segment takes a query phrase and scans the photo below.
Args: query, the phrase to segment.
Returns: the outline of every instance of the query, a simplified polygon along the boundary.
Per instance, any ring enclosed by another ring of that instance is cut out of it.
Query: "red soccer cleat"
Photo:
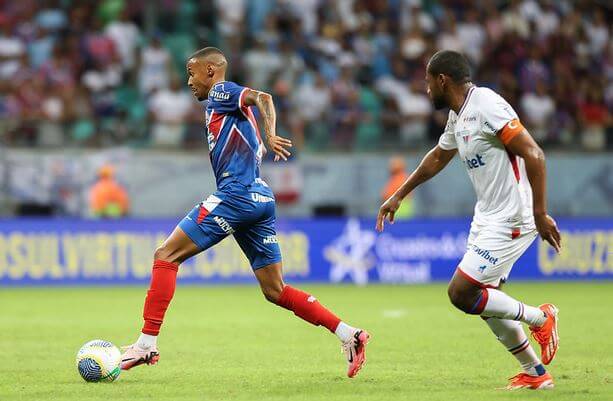
[[[553,359],[558,349],[559,339],[557,326],[558,320],[558,310],[553,304],[543,304],[538,307],[543,310],[547,317],[546,321],[541,327],[530,327],[532,337],[540,344],[541,350],[541,359],[543,364],[548,365]]]
[[[124,352],[121,356],[121,370],[128,370],[136,366],[143,365],[141,364],[153,365],[157,363],[160,357],[159,353],[156,347],[154,346],[147,350],[141,348],[136,344],[131,345],[123,347]]]
[[[529,389],[535,390],[546,389],[553,389],[554,385],[552,376],[547,372],[543,375],[537,376],[532,376],[525,373],[520,373],[513,377],[509,379],[510,383],[507,385],[506,389],[511,390],[515,390],[524,388]]]
[[[365,348],[371,336],[365,330],[358,330],[354,333],[353,337],[342,345],[342,349],[347,358],[348,364],[347,376],[351,378],[355,377],[365,362],[366,361],[365,352]]]

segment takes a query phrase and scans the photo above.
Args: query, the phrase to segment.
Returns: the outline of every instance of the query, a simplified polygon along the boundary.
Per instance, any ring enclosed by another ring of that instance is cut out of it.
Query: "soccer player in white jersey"
[[[527,388],[534,389],[553,388],[553,378],[544,368],[555,356],[558,346],[557,320],[558,310],[553,304],[546,304],[536,307],[523,304],[500,290],[501,285],[506,281],[513,265],[538,235],[560,252],[560,235],[555,222],[547,213],[545,157],[543,152],[520,122],[513,108],[500,96],[489,88],[475,86],[471,81],[468,62],[460,53],[444,50],[435,54],[428,63],[426,77],[428,93],[436,108],[450,108],[447,124],[438,144],[424,157],[420,164],[399,189],[380,208],[377,220],[377,230],[382,232],[385,218],[393,223],[394,215],[404,198],[419,185],[439,173],[458,152],[478,197],[466,252],[449,284],[448,295],[453,305],[467,313],[481,316],[499,340],[518,361],[524,371],[510,379],[507,389]],[[533,336],[541,347],[540,360],[532,348],[520,322],[527,323]]]

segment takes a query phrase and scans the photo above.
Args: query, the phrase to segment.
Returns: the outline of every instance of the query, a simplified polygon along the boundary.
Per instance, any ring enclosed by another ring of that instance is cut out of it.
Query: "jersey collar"
[[[470,87],[466,97],[462,105],[462,106],[457,115],[459,119],[459,117],[462,113],[468,103],[473,91],[476,87],[475,85],[474,85]]]

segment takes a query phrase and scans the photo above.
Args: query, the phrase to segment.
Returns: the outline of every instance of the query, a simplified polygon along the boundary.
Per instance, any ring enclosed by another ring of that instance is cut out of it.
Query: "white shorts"
[[[506,280],[515,262],[526,250],[532,243],[538,234],[534,227],[522,228],[512,228],[485,226],[478,226],[473,223],[469,235],[466,252],[458,267],[458,272],[470,281],[483,287],[497,288]]]

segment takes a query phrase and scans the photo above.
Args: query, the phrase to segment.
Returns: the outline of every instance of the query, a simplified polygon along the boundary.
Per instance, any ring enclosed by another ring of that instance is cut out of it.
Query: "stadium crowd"
[[[476,84],[489,86],[502,94],[516,109],[535,138],[546,147],[598,150],[612,147],[613,71],[612,10],[605,8],[606,1],[535,0],[489,1],[449,0],[161,0],[156,2],[112,0],[90,1],[65,0],[47,1],[20,0],[0,3],[0,138],[6,146],[51,147],[74,146],[116,146],[190,148],[205,146],[202,110],[185,89],[185,60],[196,48],[213,45],[222,48],[230,59],[231,79],[273,93],[278,110],[279,134],[291,137],[299,149],[371,150],[427,147],[441,134],[447,114],[434,111],[424,89],[425,62],[438,48],[462,51],[472,64]]]

